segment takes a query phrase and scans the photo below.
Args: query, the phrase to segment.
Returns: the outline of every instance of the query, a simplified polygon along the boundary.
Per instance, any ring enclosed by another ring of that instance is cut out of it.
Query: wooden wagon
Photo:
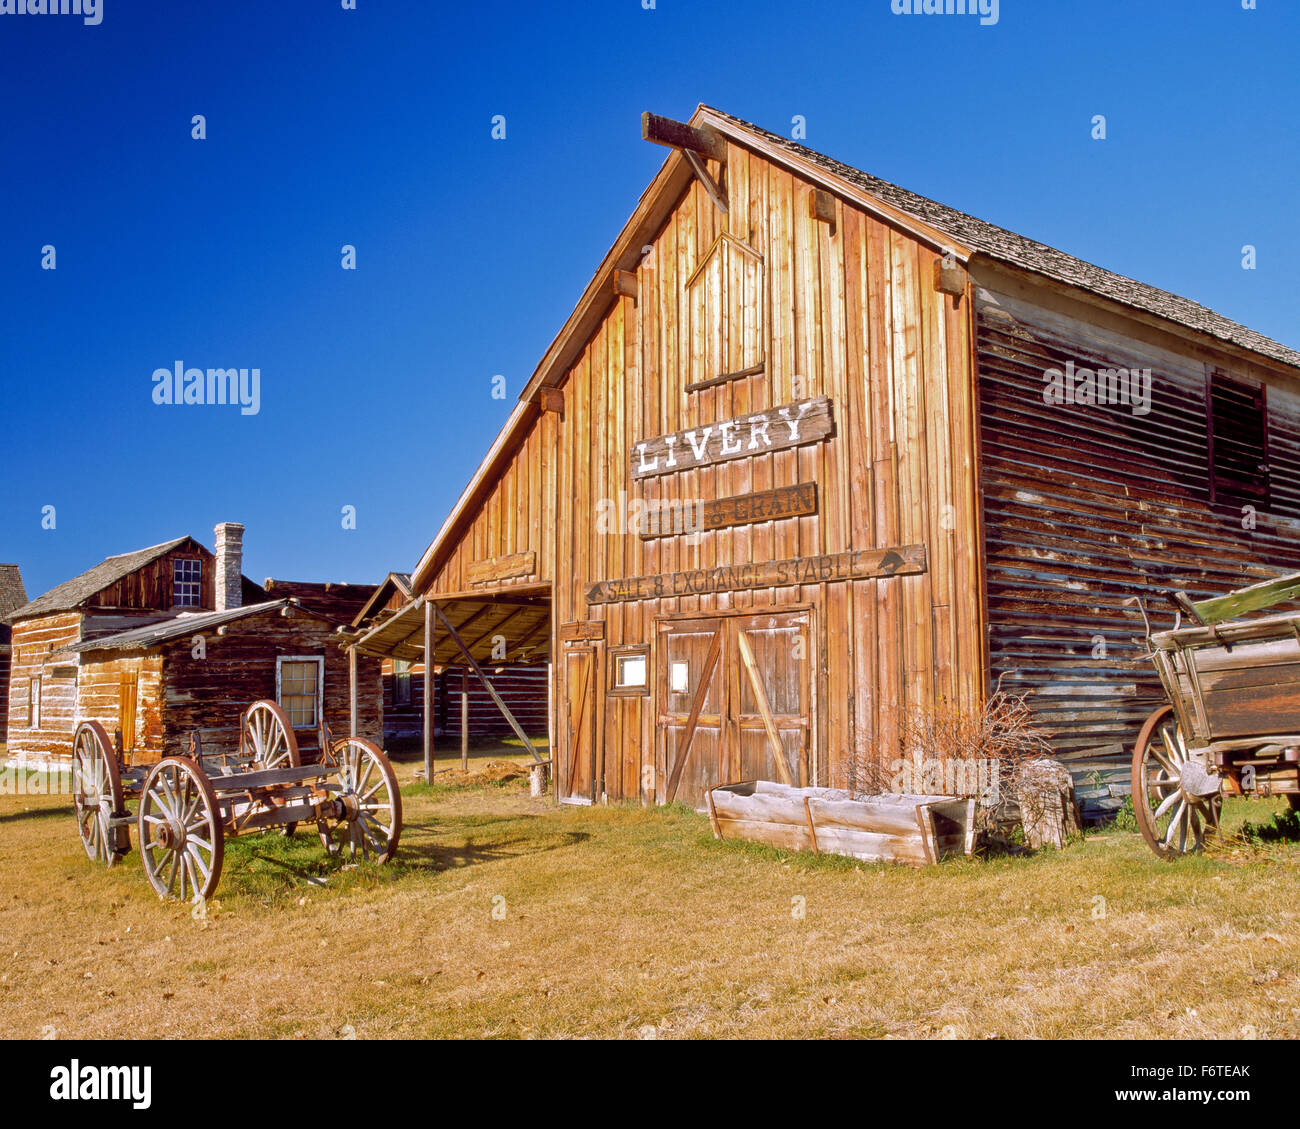
[[[131,827],[136,828],[145,874],[160,897],[199,901],[211,897],[221,877],[225,838],[277,829],[292,835],[299,823],[314,822],[326,850],[388,862],[396,852],[401,830],[401,798],[396,778],[385,754],[370,741],[352,736],[336,738],[322,722],[319,761],[304,764],[288,717],[277,703],[260,699],[241,714],[239,746],[235,753],[206,754],[196,732],[184,754],[167,756],[150,766],[127,766],[101,722],[86,719],[78,724],[74,737],[73,794],[79,833],[89,859],[112,867],[131,850]],[[127,808],[128,797],[140,800],[135,816]]]
[[[1223,794],[1287,797],[1293,809],[1300,805],[1300,614],[1275,614],[1253,619],[1233,618],[1300,598],[1300,573],[1231,592],[1220,598],[1195,603],[1180,592],[1171,597],[1181,613],[1172,630],[1153,634],[1147,618],[1149,653],[1170,701],[1153,712],[1141,730],[1132,756],[1134,809],[1142,835],[1157,854],[1168,858],[1201,848],[1207,833],[1218,826]]]

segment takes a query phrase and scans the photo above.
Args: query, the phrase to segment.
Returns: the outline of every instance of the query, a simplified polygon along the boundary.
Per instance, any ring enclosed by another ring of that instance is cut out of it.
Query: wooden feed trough
[[[949,857],[969,855],[973,847],[975,800],[948,796],[896,794],[879,794],[856,799],[846,790],[809,787],[799,788],[765,780],[716,786],[707,793],[709,817],[717,838],[746,840],[783,848],[841,855],[872,862],[892,862],[921,866]]]

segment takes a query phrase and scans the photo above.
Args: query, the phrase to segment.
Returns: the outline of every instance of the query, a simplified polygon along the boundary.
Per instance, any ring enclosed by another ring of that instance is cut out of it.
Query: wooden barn
[[[4,734],[7,721],[11,661],[11,629],[6,618],[28,602],[18,564],[0,564],[0,735]]]
[[[460,744],[463,733],[470,740],[505,737],[513,733],[513,725],[466,663],[462,661],[454,665],[436,665],[430,690],[433,738]],[[514,718],[531,736],[548,732],[548,671],[544,646],[534,653],[532,662],[494,663],[490,651],[481,654],[492,684]],[[424,731],[424,667],[422,650],[415,648],[416,659],[382,657],[384,740],[421,738]],[[352,620],[354,628],[368,633],[412,604],[411,574],[392,571]]]
[[[1186,299],[1120,276],[912,193],[704,105],[686,123],[645,115],[642,135],[671,150],[411,578],[415,601],[394,619],[409,646],[437,647],[464,620],[521,648],[550,635],[556,792],[560,800],[701,801],[708,785],[757,778],[842,786],[851,759],[897,759],[905,714],[946,702],[974,710],[996,685],[1026,695],[1058,753],[1080,766],[1122,753],[1161,692],[1141,653],[1141,619],[1127,598],[1211,594],[1300,564],[1300,354]]]
[[[35,759],[70,756],[76,724],[83,719],[101,720],[110,733],[118,732],[128,763],[151,763],[167,753],[186,750],[190,733],[198,730],[205,751],[234,750],[241,710],[259,697],[278,701],[290,715],[304,756],[317,747],[317,727],[322,714],[336,730],[378,739],[382,731],[378,661],[359,656],[353,673],[349,654],[339,647],[341,623],[288,597],[273,599],[241,574],[243,527],[233,522],[217,525],[215,554],[189,536],[109,559],[18,609],[12,616],[14,659],[7,738],[9,754]]]

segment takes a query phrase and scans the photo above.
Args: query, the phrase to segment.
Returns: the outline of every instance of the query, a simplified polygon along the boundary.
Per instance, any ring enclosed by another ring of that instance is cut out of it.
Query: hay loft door
[[[813,708],[811,692],[811,613],[805,610],[770,614],[665,621],[661,623],[657,678],[658,716],[664,783],[657,795],[662,802],[682,801],[702,808],[706,789],[719,784],[759,778],[803,785],[809,782]]]
[[[596,797],[597,766],[596,761],[597,735],[596,727],[599,699],[599,648],[591,645],[581,646],[566,644],[563,655],[564,669],[564,708],[561,720],[564,728],[565,764],[557,782],[558,796],[561,802],[592,803]]]

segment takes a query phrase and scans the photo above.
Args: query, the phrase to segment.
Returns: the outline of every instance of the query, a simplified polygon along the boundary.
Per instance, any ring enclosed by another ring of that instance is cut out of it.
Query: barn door
[[[809,676],[811,665],[810,615],[807,611],[738,618],[729,624],[735,644],[734,684],[736,688],[731,711],[733,753],[728,764],[734,780],[766,779],[806,787],[810,781],[811,689]]]
[[[726,643],[726,625],[719,619],[689,620],[663,624],[658,667],[658,718],[665,783],[657,792],[662,802],[669,803],[679,799],[695,806],[703,805],[705,791],[719,782],[719,770],[725,751],[725,724],[727,691],[724,655]]]
[[[571,647],[564,651],[564,677],[565,705],[563,719],[565,730],[564,747],[567,751],[567,773],[560,776],[558,789],[560,801],[594,802],[596,786],[596,720],[598,700],[597,669],[597,650],[591,647]]]
[[[661,622],[656,686],[663,786],[656,791],[660,802],[682,801],[702,808],[706,790],[723,783],[760,779],[808,785],[812,745],[811,612],[801,611]]]

